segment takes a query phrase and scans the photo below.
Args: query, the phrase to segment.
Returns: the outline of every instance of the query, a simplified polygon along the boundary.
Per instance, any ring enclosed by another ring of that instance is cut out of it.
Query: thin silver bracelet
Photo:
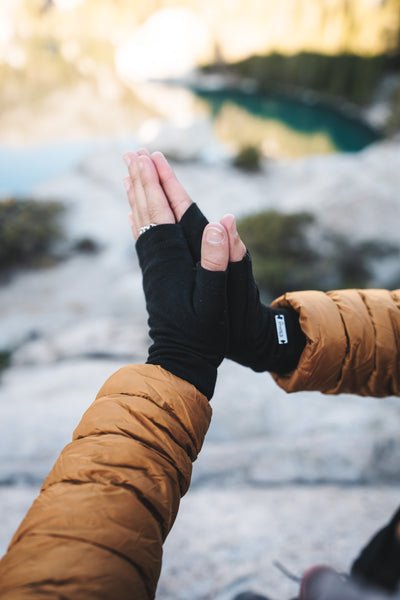
[[[151,223],[150,224],[140,227],[139,232],[139,236],[141,235],[153,227],[157,226],[157,224]]]

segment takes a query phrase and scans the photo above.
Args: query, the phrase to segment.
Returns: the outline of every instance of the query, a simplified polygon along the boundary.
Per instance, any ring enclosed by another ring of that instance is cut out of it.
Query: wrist
[[[190,383],[210,400],[213,396],[217,377],[217,369],[216,365],[211,363],[203,357],[188,353],[175,348],[166,350],[158,349],[152,349],[152,346],[149,351],[149,355],[146,363],[160,366],[173,374]]]
[[[261,371],[270,371],[284,374],[292,371],[296,368],[302,352],[306,343],[306,339],[300,327],[298,314],[293,310],[289,308],[272,308],[262,305],[261,310],[261,319],[260,336],[255,355],[256,360],[254,370]]]

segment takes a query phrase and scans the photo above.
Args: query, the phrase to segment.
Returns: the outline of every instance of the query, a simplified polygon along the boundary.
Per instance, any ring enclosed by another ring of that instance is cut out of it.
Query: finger
[[[146,196],[140,175],[139,158],[136,153],[132,152],[125,155],[124,159],[128,167],[129,174],[131,181],[131,188],[128,193],[134,219],[138,229],[143,226],[148,224],[151,222],[149,216]]]
[[[192,203],[192,200],[177,178],[173,170],[165,157],[161,152],[158,151],[151,154],[151,157],[158,173],[160,181],[175,217],[177,222],[179,222],[186,211]]]
[[[204,230],[201,249],[201,266],[205,269],[211,271],[225,271],[227,268],[229,260],[229,248],[228,237],[225,229],[220,223],[210,223]]]
[[[151,223],[160,224],[175,223],[175,218],[164,192],[160,184],[156,169],[151,159],[148,155],[144,154],[138,157],[138,161],[141,180],[145,195],[147,206],[147,213]]]
[[[246,339],[246,333],[249,317],[257,319],[257,312],[259,309],[259,292],[253,276],[251,258],[247,251],[245,255],[240,261],[230,262],[228,268],[227,293],[229,300],[229,316],[231,324],[230,331],[230,343],[236,347]]]
[[[228,233],[230,262],[240,262],[244,257],[246,253],[246,247],[239,235],[237,229],[235,216],[231,214],[225,214],[220,221],[220,222],[225,228]]]
[[[132,212],[128,218],[131,225],[131,229],[135,239],[137,239],[138,235],[138,224],[139,220],[137,212],[137,207],[135,207],[135,188],[131,175],[129,175],[124,178],[124,183],[128,198],[129,204],[132,210]],[[133,158],[130,154],[124,155],[124,159],[129,169],[131,162]],[[138,183],[136,183],[136,189],[138,189]]]
[[[137,152],[137,154],[138,156],[145,155],[150,157],[150,152],[145,148],[140,148]]]
[[[134,214],[130,213],[128,215],[128,220],[134,239],[137,240],[138,238],[138,231],[136,225],[134,221],[133,215]]]
[[[203,236],[201,252],[201,265],[197,264],[193,297],[193,306],[196,313],[206,323],[213,324],[214,327],[218,327],[226,317],[226,294],[227,270],[229,259],[229,248],[228,237],[226,231],[222,225],[218,223],[211,223],[205,228]]]
[[[131,214],[130,221],[132,224],[132,232],[136,240],[137,240],[140,234],[140,227],[142,227],[141,223],[138,218],[137,213],[137,212],[133,210]]]
[[[199,262],[201,258],[201,249],[203,232],[208,223],[206,218],[195,203],[193,202],[184,214],[180,221],[181,226],[188,242],[189,247],[195,262]]]
[[[250,256],[247,253],[244,258],[240,261],[229,263],[228,270],[227,291],[229,302],[229,314],[232,321],[230,334],[231,338],[231,343],[238,344],[241,340],[245,339],[247,322],[250,310],[252,315],[257,305],[257,290],[252,273]]]
[[[193,257],[196,262],[200,261],[201,251],[201,247],[203,231],[208,222],[204,215],[197,206],[191,199],[177,178],[167,160],[161,152],[156,152],[151,155],[158,172],[161,184],[167,196],[169,202],[177,220],[182,226]]]
[[[132,183],[130,176],[126,176],[123,180],[127,195],[129,204],[131,208],[132,210],[134,206],[134,193]]]

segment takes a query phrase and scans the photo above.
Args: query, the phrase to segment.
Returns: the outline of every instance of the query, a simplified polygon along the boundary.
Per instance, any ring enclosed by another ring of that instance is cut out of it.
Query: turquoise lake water
[[[281,144],[290,144],[290,136],[300,135],[300,143],[304,144],[304,156],[310,152],[306,141],[317,134],[324,138],[334,152],[353,152],[358,151],[377,140],[379,136],[361,121],[351,118],[329,108],[286,98],[268,97],[236,91],[197,92],[197,94],[208,103],[210,120],[215,124],[225,107],[232,106],[251,118],[255,117],[278,127],[272,127],[270,135],[280,135],[275,130],[283,129],[286,133],[283,140],[275,140]],[[93,139],[45,144],[32,146],[18,147],[0,146],[0,198],[10,195],[21,196],[29,193],[35,185],[61,175],[76,167],[85,157],[99,149],[105,144],[113,143],[118,151],[125,152],[128,142],[132,148],[133,131],[131,137],[112,139]],[[240,120],[234,125],[240,129],[242,124]]]
[[[331,143],[333,151],[342,152],[357,152],[379,139],[380,135],[359,118],[354,117],[324,104],[306,100],[302,101],[279,95],[264,95],[235,90],[207,91],[199,90],[195,93],[209,103],[212,116],[215,120],[229,101],[249,114],[271,122],[278,122],[294,133],[303,134],[307,137],[317,134],[323,135]]]

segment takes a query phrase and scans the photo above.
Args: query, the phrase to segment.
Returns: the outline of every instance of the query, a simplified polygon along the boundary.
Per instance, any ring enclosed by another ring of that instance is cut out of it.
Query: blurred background
[[[4,552],[11,535],[39,489],[40,483],[105,378],[126,362],[144,362],[148,343],[141,279],[127,220],[128,206],[122,182],[125,172],[122,153],[142,147],[165,152],[190,194],[211,220],[231,211],[238,216],[243,239],[252,251],[256,275],[266,302],[286,290],[352,287],[400,287],[400,0],[147,0],[0,0],[0,509],[0,553]],[[202,454],[194,468],[193,482],[167,543],[157,599],[230,600],[239,592],[249,588],[279,598],[294,596],[297,587],[274,566],[276,559],[298,575],[312,563],[329,563],[344,571],[371,534],[386,521],[400,502],[399,400],[349,397],[326,398],[317,393],[285,395],[267,375],[254,374],[225,360],[212,404],[214,417]]]

